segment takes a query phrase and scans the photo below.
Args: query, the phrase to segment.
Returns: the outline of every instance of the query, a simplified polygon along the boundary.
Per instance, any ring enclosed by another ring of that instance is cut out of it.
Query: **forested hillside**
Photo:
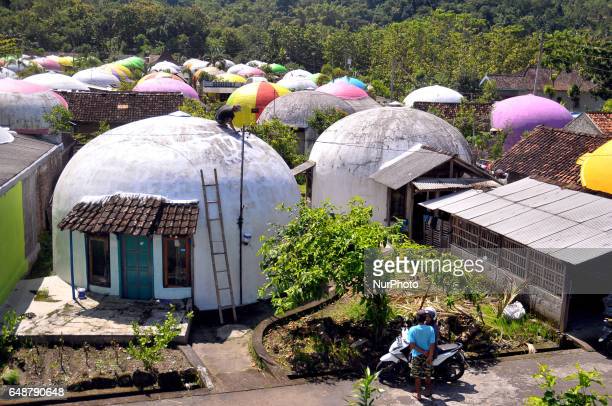
[[[160,53],[164,48],[180,58],[225,56],[241,61],[256,59],[300,66],[318,72],[324,63],[351,71],[379,84],[384,93],[389,86],[402,93],[417,86],[435,82],[470,91],[485,73],[518,72],[536,61],[540,33],[544,35],[544,64],[555,69],[577,69],[600,84],[604,92],[610,88],[611,44],[609,34],[611,3],[606,0],[344,0],[337,1],[294,0],[174,0],[170,1],[54,0],[2,0],[0,10],[0,35],[16,38],[19,50],[32,53],[50,51],[92,54],[106,60],[126,54]]]

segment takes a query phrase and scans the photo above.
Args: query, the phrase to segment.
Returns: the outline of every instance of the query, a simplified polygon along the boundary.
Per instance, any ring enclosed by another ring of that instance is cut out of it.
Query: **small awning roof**
[[[303,163],[297,166],[291,170],[291,171],[294,177],[295,176],[308,170],[312,168],[316,165],[316,162],[309,160],[308,160]]]
[[[411,183],[419,191],[431,191],[450,190],[473,189],[488,189],[500,186],[500,184],[493,180],[482,178],[419,178]]]
[[[418,144],[393,159],[384,163],[379,170],[370,176],[370,178],[394,190],[396,190],[440,165],[451,160],[453,156],[423,148],[422,144]]]
[[[87,233],[111,233],[141,236],[156,234],[170,236],[189,236],[195,234],[199,212],[198,201],[174,201],[155,195],[119,193],[113,195],[86,197],[76,204],[68,214],[58,224],[58,229],[65,230],[65,229]]]

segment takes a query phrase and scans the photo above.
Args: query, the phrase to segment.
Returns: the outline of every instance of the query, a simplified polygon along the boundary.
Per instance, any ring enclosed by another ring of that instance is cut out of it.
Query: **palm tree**
[[[228,57],[225,53],[223,48],[219,45],[215,45],[210,47],[210,49],[208,53],[205,57],[209,62],[211,66],[215,66],[221,70],[225,70],[226,66],[225,65],[225,61]]]

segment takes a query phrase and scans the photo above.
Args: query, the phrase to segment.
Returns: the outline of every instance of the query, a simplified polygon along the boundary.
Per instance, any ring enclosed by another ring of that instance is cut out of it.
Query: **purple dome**
[[[495,103],[491,113],[491,124],[493,128],[499,129],[503,129],[509,132],[504,144],[504,151],[510,148],[520,140],[524,132],[529,131],[539,125],[542,125],[555,128],[562,128],[573,119],[570,112],[560,104],[552,100],[545,98],[529,94],[510,98]]]
[[[154,79],[147,80],[136,85],[132,90],[139,92],[180,92],[186,97],[194,99],[199,99],[197,92],[189,85],[181,81],[168,78],[156,78]]]

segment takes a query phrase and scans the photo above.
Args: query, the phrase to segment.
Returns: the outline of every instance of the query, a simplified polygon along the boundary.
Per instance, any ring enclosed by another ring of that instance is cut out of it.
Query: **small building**
[[[273,119],[277,119],[289,126],[294,127],[297,131],[299,143],[299,152],[303,154],[309,154],[319,134],[309,126],[308,121],[314,114],[316,110],[323,110],[336,109],[344,112],[348,115],[354,113],[356,110],[344,100],[330,94],[316,91],[299,91],[288,94],[276,99],[273,103],[268,104],[258,118],[258,123],[262,123]]]
[[[336,122],[320,135],[310,154],[309,161],[299,169],[312,171],[312,204],[316,206],[328,200],[336,206],[343,207],[355,196],[363,198],[367,204],[373,206],[373,220],[389,225],[398,219],[406,221],[406,230],[413,238],[418,238],[422,229],[420,225],[423,218],[419,202],[454,191],[475,186],[489,188],[498,185],[487,173],[473,166],[469,145],[458,130],[443,120],[429,113],[406,107],[382,107],[352,114]]]
[[[603,135],[612,136],[612,113],[600,112],[586,112],[581,114],[565,126],[564,129],[569,131]]]
[[[595,89],[596,85],[589,80],[583,78],[575,71],[567,72],[563,71],[559,72],[554,82],[552,81],[553,73],[550,69],[544,68],[540,68],[538,71],[535,94],[540,96],[544,95],[544,90],[545,86],[552,86],[554,94],[552,99],[565,105],[569,110],[579,112],[600,110],[603,105],[604,100],[592,94],[590,91]],[[531,67],[522,72],[514,74],[488,74],[483,77],[480,82],[481,87],[488,81],[494,81],[496,85],[498,96],[502,99],[528,94],[534,93],[534,84],[536,80],[536,68]],[[578,88],[579,92],[575,97],[569,97],[568,92],[574,85]]]
[[[521,300],[533,310],[555,322],[563,332],[586,318],[600,319],[603,309],[602,298],[612,291],[610,264],[612,260],[612,199],[567,189],[530,178],[526,178],[487,192],[475,190],[465,191],[420,203],[445,237],[433,241],[433,245],[440,248],[449,248],[452,253],[462,258],[483,261],[484,274],[502,288],[514,281],[515,286],[524,286]]]
[[[69,161],[56,186],[53,203],[53,255],[55,273],[69,284],[73,274],[74,285],[97,293],[142,300],[159,299],[191,299],[198,310],[217,309],[217,292],[224,306],[230,303],[229,290],[216,292],[215,278],[220,277],[220,288],[227,288],[227,278],[231,277],[236,305],[252,303],[258,299],[258,289],[265,281],[259,265],[260,236],[267,232],[271,224],[285,224],[288,214],[275,209],[279,204],[294,205],[300,198],[298,186],[287,165],[274,149],[254,135],[247,134],[244,146],[244,177],[241,176],[241,137],[232,130],[220,127],[215,121],[192,117],[185,113],[178,112],[168,115],[141,120],[112,129],[89,142]],[[213,255],[218,258],[221,251],[227,251],[229,267],[217,268],[218,275],[213,272]],[[203,200],[203,183],[218,185],[219,197],[215,196],[215,188],[208,186],[208,205]],[[243,223],[241,235],[238,224],[241,202]],[[218,220],[221,215],[225,224],[223,235]],[[241,199],[241,179],[245,191]]]
[[[594,151],[612,138],[612,134],[606,135],[572,132],[565,129],[558,129],[538,126],[531,133],[516,144],[500,159],[494,162],[492,169],[507,173],[507,179],[509,183],[528,177],[535,178],[570,189],[582,190],[580,178],[580,166],[576,161],[583,155]]]
[[[149,93],[127,92],[105,92],[59,91],[61,95],[67,102],[73,117],[71,121],[75,123],[74,132],[88,134],[98,131],[101,122],[106,122],[112,128],[143,119],[167,114],[177,111],[184,100],[184,96],[180,93]]]
[[[39,239],[42,230],[50,230],[50,208],[53,189],[63,167],[63,144],[56,145],[43,140],[39,137],[19,134],[0,128],[0,302],[4,301],[15,285],[28,271],[37,259],[40,248]]]

